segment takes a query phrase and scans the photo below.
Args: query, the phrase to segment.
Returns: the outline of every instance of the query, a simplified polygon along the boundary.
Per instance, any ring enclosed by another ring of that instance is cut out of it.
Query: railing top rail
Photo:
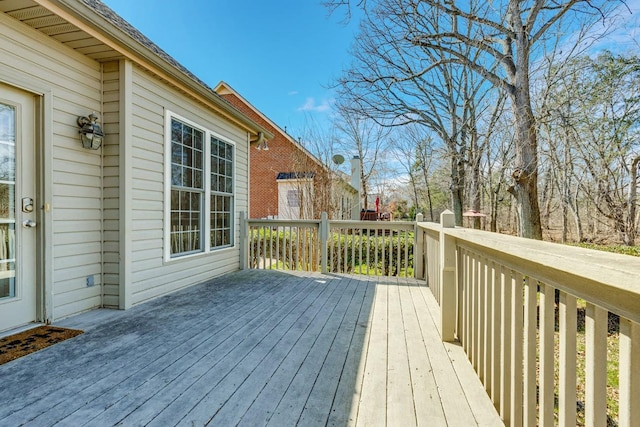
[[[456,239],[458,245],[467,247],[490,259],[494,259],[503,265],[593,303],[636,322],[640,322],[640,258],[571,246],[464,228],[448,228],[443,231]],[[420,222],[419,226],[431,230],[440,230],[440,225],[431,223],[427,226]]]
[[[291,220],[269,219],[247,219],[249,226],[257,226],[261,225],[265,226],[282,227],[288,226],[305,227],[318,227],[321,221],[319,220]]]
[[[439,233],[441,229],[441,225],[439,223],[431,222],[418,222],[417,224],[419,228],[420,228],[434,234],[438,234]]]
[[[398,230],[414,230],[414,223],[405,221],[373,221],[351,220],[329,220],[329,227],[357,228],[383,230],[387,229]]]

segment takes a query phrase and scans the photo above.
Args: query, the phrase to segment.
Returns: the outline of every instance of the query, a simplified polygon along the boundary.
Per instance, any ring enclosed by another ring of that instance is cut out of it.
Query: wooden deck
[[[57,323],[62,326],[84,329],[84,335],[0,366],[0,425],[136,425],[291,426],[295,425],[438,426],[503,425],[459,345],[441,343],[436,326],[440,311],[425,283],[407,279],[248,270],[231,274],[124,311],[98,310]]]

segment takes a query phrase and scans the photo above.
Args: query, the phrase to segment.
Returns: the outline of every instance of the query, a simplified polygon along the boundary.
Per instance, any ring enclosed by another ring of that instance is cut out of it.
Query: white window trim
[[[208,255],[235,248],[238,242],[235,236],[237,212],[237,179],[236,175],[237,149],[235,142],[197,123],[169,110],[165,110],[164,151],[165,170],[164,183],[164,237],[163,242],[164,262],[176,262],[186,259]],[[204,132],[204,148],[203,152],[204,160],[203,178],[204,186],[204,209],[202,217],[203,251],[175,256],[171,256],[171,175],[171,119],[175,119]],[[211,248],[210,226],[211,205],[210,200],[211,192],[211,136],[233,146],[232,176],[233,182],[232,196],[233,202],[231,217],[232,223],[230,232],[233,243],[231,245],[218,248]]]

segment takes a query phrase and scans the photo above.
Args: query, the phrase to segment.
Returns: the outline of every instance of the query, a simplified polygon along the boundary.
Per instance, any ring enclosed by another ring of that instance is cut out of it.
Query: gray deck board
[[[248,270],[220,277],[206,284],[195,286],[124,311],[98,310],[61,321],[60,326],[81,328],[85,334],[0,366],[0,425],[126,425],[216,425],[276,426],[415,425],[502,425],[459,346],[441,343],[437,329],[439,309],[425,284],[411,279]]]

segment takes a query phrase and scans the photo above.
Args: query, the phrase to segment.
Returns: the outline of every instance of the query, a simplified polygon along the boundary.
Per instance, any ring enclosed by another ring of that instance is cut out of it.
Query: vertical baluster
[[[510,418],[511,422],[511,426],[517,427],[522,426],[522,414],[523,394],[522,390],[523,382],[523,351],[522,347],[523,339],[523,279],[521,273],[513,271],[512,275],[511,288],[512,286],[511,313],[511,359],[510,363],[511,367],[511,382],[510,386],[511,392],[511,413]]]
[[[397,250],[396,275],[400,277],[401,265],[402,267],[401,260],[401,239],[400,230],[396,230],[397,245],[396,243]]]
[[[554,361],[555,355],[554,342],[555,320],[555,290],[552,286],[540,283],[540,325],[539,330],[540,338],[539,401],[539,422],[540,426],[552,426],[554,422]]]
[[[492,341],[491,356],[492,362],[491,393],[491,397],[495,407],[500,409],[501,383],[501,361],[500,357],[501,341],[501,336],[500,331],[502,319],[501,310],[501,275],[500,266],[492,261],[491,274],[491,286],[493,313],[491,329]]]
[[[329,235],[328,239],[330,250],[330,261],[328,270],[333,273],[334,259],[334,249],[333,234],[333,230],[331,227],[329,230]]]
[[[470,259],[467,251],[463,249],[463,321],[463,348],[467,354],[469,354],[470,346],[470,332],[469,330],[470,322],[469,318],[470,310],[469,298],[470,288],[469,280],[470,276]]]
[[[299,257],[298,258],[298,269],[305,272],[306,247],[306,239],[305,232],[306,228],[302,226],[297,226],[297,240],[299,245],[298,248]]]
[[[536,410],[537,392],[536,375],[537,365],[536,361],[537,343],[537,281],[525,277],[524,310],[524,338],[523,359],[524,363],[523,405],[525,412],[523,419],[523,424],[528,427],[532,427],[536,426]]]
[[[374,275],[378,275],[378,256],[379,240],[377,234],[377,230],[374,235],[374,263],[375,261],[374,268]]]
[[[479,372],[481,368],[479,354],[480,356],[480,306],[481,302],[480,287],[480,278],[479,274],[480,268],[480,259],[478,254],[474,252],[473,257],[473,315],[472,322],[473,328],[474,366],[477,372]]]
[[[253,255],[254,251],[253,246],[254,241],[253,240],[253,229],[250,225],[248,234],[249,240],[249,246],[248,250],[249,254],[249,267],[250,269],[254,268],[253,265]]]
[[[348,271],[348,261],[349,263],[348,257],[349,239],[348,232],[348,228],[343,228],[342,232],[344,236],[344,245],[343,266],[343,273],[347,273]]]
[[[385,275],[385,271],[384,271],[386,263],[386,255],[385,251],[386,247],[386,241],[384,233],[382,233],[381,238],[381,256],[382,260],[381,265],[381,271],[380,275],[384,276]],[[380,230],[378,228],[377,233],[380,233]]]
[[[272,269],[273,267],[273,230],[271,226],[270,225],[268,229],[269,231],[269,269]]]
[[[492,374],[492,362],[491,358],[492,344],[492,339],[493,305],[493,298],[491,286],[492,276],[490,261],[486,257],[483,261],[484,301],[484,332],[483,351],[484,367],[483,376],[485,389],[489,395],[491,395],[490,390]]]
[[[266,231],[266,227],[263,225],[261,225],[260,229],[260,233],[261,255],[261,259],[260,263],[261,265],[261,269],[266,269],[267,267],[267,263],[266,252],[267,254],[266,239],[267,236]]]
[[[576,369],[577,329],[577,305],[575,297],[561,291],[559,305],[559,406],[559,426],[572,427],[576,425]]]
[[[607,358],[607,334],[608,318],[607,311],[591,303],[587,303],[586,310],[586,364],[585,368],[586,372],[585,420],[586,425],[593,426],[597,426],[606,425],[606,380]]]
[[[459,285],[459,297],[460,317],[459,321],[460,325],[459,330],[459,337],[463,349],[466,353],[468,340],[467,339],[467,277],[468,273],[467,266],[467,255],[465,249],[460,249],[460,257],[458,261],[458,267],[459,275],[458,273]]]
[[[276,268],[278,269],[282,269],[282,257],[280,251],[280,240],[281,235],[279,226],[277,226],[276,229]]]
[[[500,279],[501,287],[501,347],[500,351],[501,369],[501,385],[500,410],[500,414],[506,425],[510,425],[511,407],[510,409],[511,399],[511,363],[510,356],[512,343],[511,336],[512,311],[510,306],[512,301],[512,291],[511,271],[502,266]]]
[[[294,260],[293,247],[293,229],[291,225],[290,224],[288,228],[289,258],[288,256],[289,262],[289,266],[290,270],[295,270]]]
[[[337,236],[338,238],[336,251],[337,255],[337,261],[336,265],[337,271],[335,272],[341,272],[340,270],[342,263],[342,230],[341,228],[337,228]]]
[[[403,277],[407,278],[408,276],[409,258],[409,246],[410,242],[409,237],[409,232],[405,230],[404,237],[404,245],[405,251],[404,256],[405,264],[404,262],[405,276]],[[415,265],[416,261],[414,256],[414,272],[416,268],[416,266]],[[415,255],[415,247],[413,250]],[[420,232],[419,229],[418,232]],[[423,253],[425,252],[420,252]],[[420,262],[422,261],[417,261]]]
[[[478,333],[479,337],[478,342],[478,375],[482,383],[484,383],[486,379],[486,370],[487,370],[485,353],[487,349],[486,340],[487,335],[485,327],[486,323],[487,298],[485,270],[486,262],[484,258],[480,257],[478,259],[478,266],[479,306],[479,318]]]
[[[358,253],[360,246],[361,243],[359,239],[357,239],[357,232],[356,228],[351,228],[350,230],[352,242],[352,251],[351,255],[352,259],[352,273],[355,272],[356,267],[357,263]]]
[[[620,324],[619,395],[619,425],[623,427],[640,425],[640,407],[638,401],[640,394],[640,324],[621,317]]]
[[[359,259],[360,273],[362,273],[362,265],[363,259],[362,255],[363,247],[363,239],[362,228],[358,228],[359,252]],[[368,274],[368,269],[367,272]]]
[[[477,269],[477,255],[474,253],[470,253],[470,285],[469,287],[471,300],[470,301],[470,334],[471,332],[470,341],[470,354],[469,354],[472,365],[477,373],[478,367],[477,361],[478,317],[478,302]]]

